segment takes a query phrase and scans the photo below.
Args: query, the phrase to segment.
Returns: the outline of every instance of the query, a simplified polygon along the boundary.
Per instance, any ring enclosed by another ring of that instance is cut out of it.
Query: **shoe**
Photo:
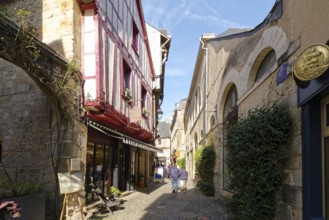
[[[173,188],[172,193],[175,193],[175,190]]]

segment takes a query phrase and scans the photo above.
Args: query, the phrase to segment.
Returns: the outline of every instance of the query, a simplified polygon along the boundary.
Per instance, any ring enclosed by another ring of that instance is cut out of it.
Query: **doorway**
[[[109,194],[109,191],[112,184],[112,170],[113,170],[111,162],[112,156],[111,149],[109,145],[92,142],[88,142],[87,147],[86,171],[86,202],[91,202],[98,197],[93,193],[89,184],[92,183],[96,186],[101,190],[103,195]]]
[[[324,170],[323,168],[324,173],[323,175],[324,195],[324,213],[327,219],[328,219],[329,215],[329,96],[328,96],[321,101],[321,115],[322,115],[321,119],[322,127],[323,147],[323,162]]]

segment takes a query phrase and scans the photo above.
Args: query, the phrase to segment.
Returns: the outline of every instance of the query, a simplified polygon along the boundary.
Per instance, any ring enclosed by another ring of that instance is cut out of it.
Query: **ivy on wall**
[[[213,144],[211,144],[197,150],[195,155],[195,159],[196,171],[197,172],[199,173],[202,180],[201,185],[201,190],[205,195],[209,196],[213,196],[215,194],[214,181],[213,183],[214,170],[216,155],[216,154],[213,148]]]
[[[249,112],[247,118],[241,120],[228,128],[227,135],[227,151],[228,149],[227,161],[230,172],[230,188],[234,189],[234,194],[228,203],[228,209],[239,219],[270,219],[274,216],[275,208],[275,195],[284,180],[284,172],[282,166],[283,162],[287,155],[284,146],[288,143],[290,131],[292,127],[292,121],[290,116],[276,105],[257,109]]]

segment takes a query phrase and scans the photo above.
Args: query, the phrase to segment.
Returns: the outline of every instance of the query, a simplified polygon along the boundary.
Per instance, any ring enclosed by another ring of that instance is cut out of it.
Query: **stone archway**
[[[57,172],[68,172],[67,162],[67,158],[79,158],[81,162],[81,173],[85,174],[85,166],[87,134],[87,127],[81,119],[79,110],[80,106],[80,100],[82,93],[82,74],[50,48],[30,35],[10,21],[2,16],[0,16],[0,58],[5,60],[22,69],[34,82],[51,103],[52,109],[51,117],[52,121],[50,125],[49,131],[44,139],[45,151],[48,145],[54,145],[54,147],[62,150],[55,150],[56,154],[52,159],[54,164],[53,173],[55,176],[56,183],[51,183],[56,190],[51,199],[55,199],[55,205],[59,194],[57,190],[58,183],[57,176]]]

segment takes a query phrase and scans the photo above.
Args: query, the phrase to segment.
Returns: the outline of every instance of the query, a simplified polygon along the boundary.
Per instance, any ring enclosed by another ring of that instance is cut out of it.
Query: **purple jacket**
[[[170,175],[173,180],[178,180],[178,179],[180,175],[180,171],[176,166],[172,166],[170,170]]]
[[[186,169],[182,169],[180,172],[180,180],[187,180],[188,178],[188,171],[187,173]]]

